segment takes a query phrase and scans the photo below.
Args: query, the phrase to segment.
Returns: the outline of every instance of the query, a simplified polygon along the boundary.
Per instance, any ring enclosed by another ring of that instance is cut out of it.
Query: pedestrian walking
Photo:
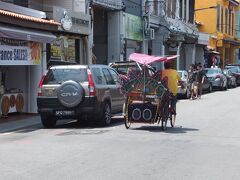
[[[198,89],[198,98],[201,99],[202,92],[202,88],[205,77],[205,74],[203,69],[200,63],[199,65],[198,63],[197,68],[197,75],[196,79],[197,77]]]
[[[196,80],[197,72],[194,64],[191,64],[189,70],[188,82],[190,83],[190,89],[191,95],[190,99],[192,100],[196,98],[198,96],[197,87],[198,89],[197,84],[197,78]]]

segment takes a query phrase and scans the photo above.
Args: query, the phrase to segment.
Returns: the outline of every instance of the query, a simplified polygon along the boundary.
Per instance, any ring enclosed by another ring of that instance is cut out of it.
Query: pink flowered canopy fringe
[[[138,63],[146,65],[146,64],[150,64],[154,62],[164,62],[178,57],[178,55],[168,57],[152,56],[144,54],[138,53],[133,53],[131,54],[130,54],[129,58],[130,60],[138,62]]]

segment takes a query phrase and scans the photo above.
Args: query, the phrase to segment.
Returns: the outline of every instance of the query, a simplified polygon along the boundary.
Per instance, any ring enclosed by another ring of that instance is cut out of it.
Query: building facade
[[[223,67],[227,64],[236,62],[236,50],[239,49],[240,42],[237,38],[236,25],[236,13],[239,7],[239,2],[235,0],[223,0],[219,1],[215,0],[210,1],[206,0],[196,1],[195,6],[197,10],[195,12],[196,20],[199,25],[199,31],[210,34],[209,45],[206,51],[206,66],[209,67],[214,63],[216,63],[220,66]]]
[[[235,25],[236,29],[236,37],[239,41],[240,39],[240,6],[238,6],[238,9],[236,13],[236,27]],[[236,57],[236,63],[240,64],[240,47],[238,49],[237,47],[235,51]]]
[[[57,38],[52,32],[57,30],[60,23],[53,20],[46,20],[46,15],[44,12],[4,2],[0,2],[1,9],[0,12],[0,71],[1,93],[0,91],[1,99],[1,113],[6,116],[10,113],[15,112],[21,112],[36,113],[37,111],[36,99],[38,90],[38,84],[45,70],[46,54],[46,43],[51,43]]]
[[[0,21],[1,25],[0,32],[1,46],[0,44],[1,60],[0,64],[1,70],[1,93],[3,88],[3,94],[13,98],[11,95],[16,94],[16,102],[18,102],[18,106],[14,106],[8,105],[10,101],[6,98],[1,103],[2,107],[1,111],[17,112],[37,113],[37,106],[36,99],[38,91],[38,84],[51,62],[58,61],[70,62],[80,64],[87,64],[92,62],[91,53],[91,17],[89,14],[88,7],[85,1],[41,1],[35,0],[17,1],[13,1],[1,2]],[[17,94],[21,94],[20,100],[17,100]]]
[[[165,13],[167,17],[167,21],[170,25],[170,37],[166,43],[165,44],[165,53],[169,55],[171,55],[175,54],[179,55],[177,61],[173,61],[173,66],[177,69],[188,69],[190,65],[196,63],[196,45],[198,41],[198,36],[199,36],[197,27],[195,26],[194,19],[194,0],[169,0],[171,1],[166,1],[165,12]]]

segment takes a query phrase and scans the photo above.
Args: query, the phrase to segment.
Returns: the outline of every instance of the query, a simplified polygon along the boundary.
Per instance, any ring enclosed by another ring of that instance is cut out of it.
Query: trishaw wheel
[[[162,130],[166,130],[167,126],[167,119],[163,118],[165,119],[162,119]]]
[[[176,126],[175,125],[176,118],[176,114],[172,114],[171,112],[170,117],[171,128],[172,127]]]

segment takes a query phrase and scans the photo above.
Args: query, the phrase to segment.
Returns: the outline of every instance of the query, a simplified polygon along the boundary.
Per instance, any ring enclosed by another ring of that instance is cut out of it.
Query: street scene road
[[[125,129],[122,117],[115,117],[110,127],[96,127],[91,125],[81,124],[71,121],[58,124],[55,129],[43,129],[40,123],[22,128],[15,131],[2,132],[0,135],[0,179],[9,180],[22,179],[26,180],[39,179],[45,180],[64,179],[108,180],[117,179],[136,179],[140,180],[149,179],[192,179],[209,179],[213,180],[240,179],[240,173],[239,169],[240,165],[240,132],[238,128],[240,125],[240,113],[239,108],[240,100],[239,96],[240,88],[236,88],[225,91],[216,91],[212,93],[203,95],[202,99],[193,101],[189,100],[180,100],[177,105],[177,116],[176,127],[172,128],[168,125],[167,130],[162,131],[161,126],[142,124],[133,124],[129,130]]]

